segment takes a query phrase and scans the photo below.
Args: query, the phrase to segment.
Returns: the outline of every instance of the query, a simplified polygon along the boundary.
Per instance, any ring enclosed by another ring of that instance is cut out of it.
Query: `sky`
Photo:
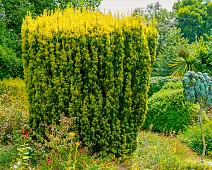
[[[172,9],[172,5],[173,7],[174,2],[177,2],[177,0],[103,0],[100,7],[100,11],[104,12],[104,8],[107,13],[109,10],[113,13],[118,13],[116,12],[120,11],[120,13],[124,13],[126,16],[128,13],[128,9],[130,13],[136,8],[145,8],[148,4],[153,3],[159,2],[162,6],[164,8],[168,9],[170,12]]]

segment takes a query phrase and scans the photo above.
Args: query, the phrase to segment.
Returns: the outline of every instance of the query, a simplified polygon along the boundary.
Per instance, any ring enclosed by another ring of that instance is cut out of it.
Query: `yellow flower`
[[[80,146],[80,142],[76,142],[75,144],[77,147]]]
[[[71,132],[70,132],[68,136],[69,136],[70,139],[72,139],[77,135],[75,133]]]

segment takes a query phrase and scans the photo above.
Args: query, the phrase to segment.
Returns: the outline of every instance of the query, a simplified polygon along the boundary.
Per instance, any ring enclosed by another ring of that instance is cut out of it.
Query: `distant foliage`
[[[168,65],[170,68],[170,73],[174,76],[182,76],[189,71],[194,71],[207,72],[210,74],[212,74],[211,69],[212,71],[212,51],[211,46],[212,44],[211,37],[208,36],[208,38],[204,38],[202,37],[195,41],[194,43],[190,44],[184,44],[175,52],[177,52],[177,56],[176,56],[170,61]]]
[[[209,76],[212,76],[212,44],[212,35],[210,35],[203,39],[203,37],[202,37],[196,41],[193,45],[193,49],[194,49],[198,59],[197,62],[197,70],[203,73],[208,73]]]
[[[188,38],[191,42],[193,42],[198,38],[205,35],[206,34],[211,35],[212,21],[212,17],[211,13],[212,9],[212,1],[210,0],[180,0],[175,3],[174,4],[173,8],[175,13],[177,14],[176,18],[177,22],[176,21],[177,25],[181,30],[184,38]]]
[[[45,12],[43,16],[34,19],[30,16],[27,17],[22,27],[24,69],[30,105],[30,126],[42,135],[44,131],[42,124],[50,124],[58,122],[61,114],[76,118],[76,129],[83,144],[90,147],[95,151],[105,150],[120,154],[124,149],[129,149],[129,153],[136,145],[136,139],[137,133],[141,129],[147,109],[147,94],[149,87],[149,79],[155,57],[157,40],[157,31],[154,24],[142,24],[146,21],[140,17],[136,18],[131,17],[121,18],[119,16],[105,15],[98,12],[93,12],[86,10],[79,11],[71,8],[62,11],[58,10],[54,13]]]
[[[150,129],[153,131],[158,132],[167,133],[175,131],[177,133],[184,130],[189,125],[191,125],[197,121],[197,117],[199,116],[195,113],[197,113],[199,109],[197,105],[191,104],[186,104],[186,100],[184,96],[184,90],[181,82],[173,83],[175,82],[169,82],[158,92],[153,95],[153,96],[149,98],[148,103],[149,110],[146,116],[146,120],[144,124],[144,129]]]
[[[8,78],[11,77],[15,78],[16,77],[23,78],[23,70],[22,59],[16,57],[15,53],[13,51],[6,47],[0,46],[0,79]]]
[[[164,85],[169,82],[179,82],[180,80],[179,78],[171,77],[151,77],[150,85],[149,94],[148,92],[148,97],[150,97],[157,92],[161,90]]]

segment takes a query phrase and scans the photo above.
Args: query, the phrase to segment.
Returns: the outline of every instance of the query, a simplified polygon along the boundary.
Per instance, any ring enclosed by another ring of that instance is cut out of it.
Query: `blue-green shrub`
[[[212,106],[212,80],[210,76],[209,77],[207,73],[196,72],[198,73],[192,72],[194,71],[189,71],[189,72],[185,74],[185,76],[182,81],[185,90],[185,94],[186,98],[189,102],[198,103],[203,106]]]

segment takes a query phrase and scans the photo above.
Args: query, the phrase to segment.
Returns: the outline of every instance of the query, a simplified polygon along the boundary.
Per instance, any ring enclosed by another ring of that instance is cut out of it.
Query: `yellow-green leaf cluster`
[[[135,148],[137,132],[140,130],[147,110],[147,94],[149,87],[149,80],[152,64],[155,59],[155,53],[157,38],[157,31],[154,24],[149,24],[143,19],[139,17],[124,17],[108,15],[86,9],[80,11],[68,8],[62,12],[59,8],[56,12],[45,11],[43,16],[38,17],[34,19],[30,15],[26,17],[22,27],[24,69],[30,104],[30,125],[40,133],[42,130],[42,124],[48,124],[59,121],[61,114],[76,118],[76,129],[83,144],[89,146],[95,151],[103,150],[116,152],[118,154],[127,149],[132,150]]]

